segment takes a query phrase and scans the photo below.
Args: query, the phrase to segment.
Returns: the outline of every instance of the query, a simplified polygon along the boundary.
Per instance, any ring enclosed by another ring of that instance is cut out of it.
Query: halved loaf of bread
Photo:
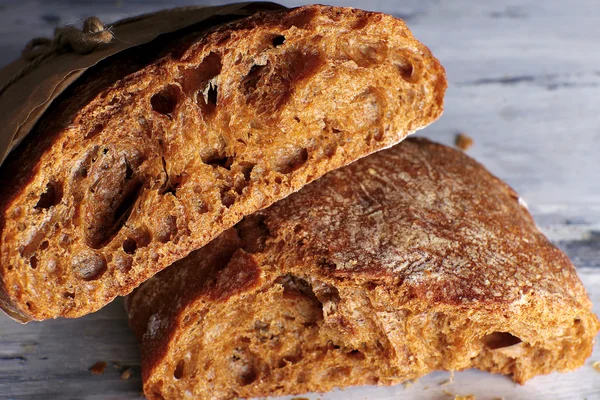
[[[310,6],[289,10],[261,13],[174,41],[134,49],[104,62],[90,71],[54,105],[23,145],[9,157],[1,172],[1,223],[0,304],[11,316],[22,321],[79,316],[95,311],[119,295],[123,295],[165,267],[203,245],[248,215],[286,196],[325,173],[392,144],[440,117],[446,83],[443,69],[427,48],[415,40],[403,22],[388,15],[338,7]]]
[[[328,174],[289,197],[245,219],[204,248],[193,253],[140,286],[127,299],[130,324],[141,343],[144,390],[149,399],[217,399],[292,394],[365,384],[389,385],[419,377],[435,370],[460,370],[473,367],[510,376],[521,384],[535,375],[578,368],[591,353],[594,338],[600,326],[571,261],[542,235],[514,191],[460,151],[421,139],[409,139],[400,144]]]

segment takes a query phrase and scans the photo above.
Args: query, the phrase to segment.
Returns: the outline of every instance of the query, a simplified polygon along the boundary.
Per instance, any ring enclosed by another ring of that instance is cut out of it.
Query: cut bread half
[[[446,84],[444,70],[426,47],[415,40],[403,22],[388,15],[338,7],[308,6],[290,10],[264,12],[171,42],[159,41],[110,58],[91,70],[54,104],[23,144],[9,156],[1,171],[0,216],[0,306],[14,318],[22,321],[81,316],[99,309],[117,296],[124,295],[157,272],[204,245],[248,215],[292,193],[327,172],[402,140],[407,135],[440,117]]]
[[[225,399],[319,392],[354,385],[391,385],[438,370],[456,371],[472,367],[509,376],[520,384],[537,375],[576,369],[590,354],[600,325],[571,261],[542,235],[512,189],[462,152],[422,139],[409,139],[394,147],[370,156],[327,175],[267,209],[247,218],[212,242],[138,287],[127,299],[130,323],[141,345],[144,391],[149,399]]]

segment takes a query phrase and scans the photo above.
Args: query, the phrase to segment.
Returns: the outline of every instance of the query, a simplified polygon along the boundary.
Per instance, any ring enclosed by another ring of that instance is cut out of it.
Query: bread
[[[144,391],[148,399],[223,399],[292,394],[365,384],[391,385],[438,370],[455,371],[473,367],[510,376],[519,384],[539,374],[576,369],[592,353],[593,339],[600,326],[572,262],[543,236],[514,191],[462,152],[422,139],[408,139],[400,144],[328,174],[285,199],[247,218],[209,244],[144,283],[127,298],[130,324],[141,344]]]
[[[23,145],[11,155],[1,170],[1,227],[0,304],[13,317],[21,321],[80,316],[98,309],[119,295],[124,295],[157,272],[205,244],[248,215],[292,193],[323,174],[403,139],[407,135],[440,117],[446,83],[443,69],[427,48],[415,40],[403,22],[388,15],[338,7],[308,6],[295,9],[261,13],[180,39],[147,46],[110,59],[87,73],[46,115]]]

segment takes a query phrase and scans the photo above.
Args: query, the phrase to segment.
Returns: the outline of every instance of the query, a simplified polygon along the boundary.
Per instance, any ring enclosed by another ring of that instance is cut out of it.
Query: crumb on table
[[[126,380],[130,378],[132,373],[132,369],[130,368],[125,368],[123,372],[122,372],[120,376],[121,380]]]
[[[600,372],[600,361],[595,361],[592,365],[592,366],[596,371]]]
[[[89,368],[89,370],[92,374],[97,375],[102,375],[107,365],[108,364],[104,361],[99,361],[97,362]]]
[[[472,395],[464,395],[466,396],[456,395],[454,399],[455,400],[476,400],[476,398],[475,396],[471,394]]]
[[[456,146],[462,150],[465,151],[467,150],[473,145],[474,141],[472,138],[465,134],[461,132],[456,134],[455,139],[455,146]]]

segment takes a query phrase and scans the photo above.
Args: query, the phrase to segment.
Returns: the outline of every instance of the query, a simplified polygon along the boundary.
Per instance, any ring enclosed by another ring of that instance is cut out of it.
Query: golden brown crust
[[[540,233],[515,192],[462,152],[422,139],[409,139],[400,144],[332,172],[285,199],[249,217],[211,243],[146,282],[127,298],[131,325],[142,345],[142,365],[145,393],[151,399],[185,397],[205,398],[201,393],[210,393],[215,398],[252,397],[329,390],[337,386],[364,384],[392,384],[419,377],[436,369],[459,370],[473,367],[510,376],[520,384],[535,375],[578,368],[591,353],[594,338],[600,326],[572,263]],[[219,257],[219,263],[211,262],[208,257]]]
[[[46,116],[35,131],[2,168],[2,184],[5,189],[1,199],[1,285],[0,306],[21,320],[79,316],[97,310],[116,296],[123,295],[166,266],[202,246],[247,215],[285,197],[321,175],[396,142],[440,117],[446,83],[443,69],[425,46],[415,40],[402,21],[386,15],[339,7],[309,6],[291,10],[261,13],[142,53],[110,60],[88,74]]]

